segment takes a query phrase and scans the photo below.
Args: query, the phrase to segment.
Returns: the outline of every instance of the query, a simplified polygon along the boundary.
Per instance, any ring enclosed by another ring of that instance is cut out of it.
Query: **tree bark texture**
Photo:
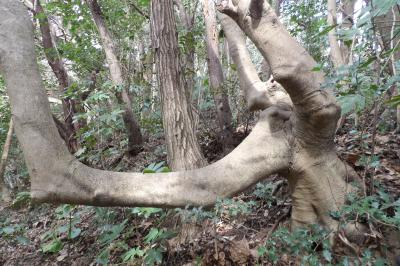
[[[218,122],[220,130],[219,134],[219,138],[225,150],[229,150],[232,144],[233,140],[232,113],[230,108],[228,96],[224,87],[224,77],[219,54],[219,46],[217,28],[215,9],[215,5],[213,1],[209,0],[203,0],[203,7],[205,20],[206,30],[207,58],[208,69],[211,89],[215,103]]]
[[[10,149],[12,141],[14,127],[12,118],[9,123],[9,128],[6,139],[3,149],[1,158],[0,163],[0,187],[1,197],[0,199],[5,202],[7,202],[11,201],[11,194],[5,182],[5,172],[9,154]]]
[[[175,18],[173,10],[172,0],[153,0],[151,7],[151,32],[152,44],[155,54],[156,71],[158,76],[158,83],[160,90],[162,105],[163,123],[167,147],[168,163],[170,167],[174,170],[192,169],[201,167],[205,165],[205,160],[201,152],[195,132],[193,120],[190,105],[190,101],[187,97],[185,89],[184,74],[180,62]]]
[[[254,17],[247,12],[252,4],[250,0],[223,1],[220,10],[229,15],[255,44],[271,67],[274,78],[288,93],[292,103],[284,103],[278,100],[263,111],[257,124],[251,133],[236,149],[219,161],[200,169],[161,174],[122,173],[98,170],[85,166],[68,153],[59,136],[50,112],[50,108],[42,83],[36,60],[32,30],[29,19],[21,3],[13,0],[3,0],[0,10],[0,71],[5,79],[11,103],[16,133],[21,144],[32,180],[31,185],[33,201],[110,206],[146,206],[179,207],[190,205],[212,205],[220,197],[228,197],[243,191],[271,174],[280,174],[288,179],[292,195],[292,226],[297,227],[318,222],[334,231],[338,229],[338,221],[332,219],[329,213],[340,209],[345,201],[346,194],[354,189],[345,181],[354,175],[354,171],[339,159],[334,149],[334,136],[340,109],[330,89],[320,89],[324,79],[323,73],[312,71],[316,63],[306,51],[286,31],[267,2],[253,6]],[[188,136],[182,131],[168,131],[169,121],[178,121],[178,129],[190,124],[189,113],[181,78],[174,17],[171,0],[152,0],[152,38],[163,101],[165,129],[176,145],[188,145]],[[179,110],[185,111],[187,116],[180,115]],[[192,156],[187,149],[186,157]],[[172,117],[169,111],[174,110]]]
[[[182,23],[186,31],[187,43],[185,51],[184,64],[185,70],[186,91],[190,100],[193,92],[195,88],[195,77],[196,73],[195,68],[195,41],[192,33],[194,25],[194,15],[192,16],[189,11],[185,7],[182,2],[182,0],[174,0],[177,6],[179,11],[179,16]]]
[[[102,42],[110,72],[111,78],[115,86],[117,91],[116,95],[118,102],[123,108],[122,116],[128,138],[128,154],[134,156],[138,154],[141,150],[143,142],[143,138],[141,132],[140,127],[133,112],[131,99],[128,93],[128,89],[125,83],[122,67],[116,53],[116,48],[110,32],[107,27],[100,7],[97,0],[86,0],[97,28]]]

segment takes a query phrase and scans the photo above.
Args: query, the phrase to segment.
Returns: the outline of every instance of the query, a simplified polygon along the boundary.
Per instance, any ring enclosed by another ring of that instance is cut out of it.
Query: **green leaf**
[[[103,244],[109,244],[119,237],[121,233],[125,228],[125,225],[128,220],[126,219],[120,224],[119,224],[111,226],[111,228],[102,234],[100,238],[100,242]]]
[[[30,241],[27,237],[23,236],[17,236],[16,239],[19,244],[24,245],[29,245],[30,243]]]
[[[146,169],[143,170],[143,173],[146,174],[156,173],[154,170],[146,168]]]
[[[79,228],[72,227],[71,232],[69,232],[69,234],[68,238],[70,239],[74,239],[80,235],[81,231],[81,229]]]
[[[261,257],[265,255],[267,251],[266,247],[265,246],[261,246],[257,248],[258,255]]]
[[[29,203],[31,198],[30,193],[31,192],[25,191],[23,192],[19,192],[16,197],[12,204],[13,209],[14,208],[18,208]]]
[[[145,253],[145,252],[138,247],[131,249],[122,255],[123,262],[131,261],[132,260],[136,257],[143,257]]]
[[[380,16],[386,14],[397,2],[397,0],[381,0],[377,1],[374,1],[374,9],[373,16]]]
[[[332,256],[331,252],[327,249],[324,249],[323,252],[323,257],[324,257],[326,261],[331,262],[332,260]]]
[[[166,173],[171,172],[171,169],[168,167],[163,167],[157,172],[162,173]]]
[[[176,233],[171,231],[167,231],[161,230],[159,236],[158,234],[157,241],[158,241],[166,239],[169,239],[176,236],[177,235]]]
[[[148,6],[150,2],[150,0],[138,0],[138,3],[142,6]]]
[[[59,227],[58,226],[57,231],[60,235],[61,234],[65,233],[69,230],[69,226],[68,225],[64,225]]]
[[[390,100],[386,101],[386,104],[393,106],[395,106],[400,105],[400,95],[396,95],[398,96],[393,96]]]
[[[356,110],[360,110],[364,108],[365,106],[365,98],[362,96],[361,95],[349,94],[350,95],[340,96],[338,100],[341,105],[342,111],[342,115],[344,115]]]
[[[319,31],[318,36],[323,36],[325,35],[332,30],[338,26],[336,25],[333,25],[325,27],[325,29],[323,29],[320,33]]]
[[[322,65],[318,65],[320,64],[317,65],[311,69],[311,71],[316,72],[318,72],[322,70]]]
[[[57,238],[58,239],[55,239],[49,243],[41,246],[41,249],[43,253],[56,253],[60,251],[63,247],[63,245],[61,241]]]
[[[157,228],[151,228],[150,232],[144,237],[145,243],[150,244],[148,243],[152,243],[155,239],[157,239],[158,236],[160,232]]]
[[[109,262],[110,252],[108,248],[105,249],[100,253],[96,259],[96,262],[102,265],[106,265],[110,263]]]
[[[2,227],[2,232],[6,235],[10,235],[14,233],[15,232],[15,228],[12,226],[8,226],[3,228]]]
[[[161,248],[155,248],[157,249],[152,249],[148,250],[146,254],[145,261],[146,265],[151,265],[151,266],[157,263],[161,263],[162,262],[163,254],[162,255],[163,251]]]
[[[143,216],[147,219],[148,218],[152,215],[158,213],[159,213],[163,210],[159,208],[152,208],[140,207],[136,207],[131,210],[131,212],[134,214],[138,214],[139,216]]]

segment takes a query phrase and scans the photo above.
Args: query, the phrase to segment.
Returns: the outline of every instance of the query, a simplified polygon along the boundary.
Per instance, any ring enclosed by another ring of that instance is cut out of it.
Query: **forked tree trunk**
[[[244,93],[248,108],[252,111],[263,110],[277,104],[292,104],[289,96],[279,83],[275,82],[274,78],[270,78],[267,82],[263,82],[259,77],[256,68],[251,59],[246,44],[246,36],[233,19],[224,14],[219,14],[224,33],[228,42],[229,50],[232,59],[236,66],[239,76],[240,86]],[[268,77],[272,74],[271,68],[266,60],[264,59],[266,67],[268,70]]]
[[[37,0],[34,6],[33,13],[39,18],[40,29],[45,56],[57,79],[59,84],[59,91],[63,96],[70,85],[69,78],[62,59],[59,54],[55,45],[52,37],[48,18],[43,9],[39,0]],[[76,130],[79,128],[73,124],[73,117],[77,110],[75,101],[68,97],[63,97],[62,102],[65,134],[62,134],[63,138],[66,142],[71,153],[75,153],[79,148],[79,144],[76,135]]]
[[[8,132],[3,149],[1,158],[0,163],[0,190],[1,196],[0,200],[7,202],[11,201],[11,194],[5,182],[5,172],[9,154],[9,151],[11,146],[14,127],[13,124],[13,120],[11,119],[9,123],[9,128]]]
[[[143,142],[141,131],[132,109],[132,104],[125,81],[121,64],[117,56],[114,42],[110,33],[105,23],[102,12],[97,0],[86,0],[99,33],[106,56],[109,67],[111,78],[115,86],[117,91],[116,95],[118,102],[122,107],[124,111],[122,115],[128,139],[128,154],[134,156],[138,154],[141,150]]]
[[[333,230],[337,230],[338,222],[332,219],[328,212],[338,210],[344,204],[346,195],[353,188],[344,181],[354,173],[338,157],[335,151],[334,138],[336,123],[340,115],[340,108],[329,90],[320,88],[325,79],[321,73],[312,71],[316,63],[305,50],[289,34],[278,20],[272,8],[264,1],[240,0],[236,6],[231,1],[223,1],[220,10],[231,16],[258,48],[271,66],[273,76],[289,94],[293,104],[285,103],[276,99],[262,114],[259,121],[251,133],[236,149],[219,161],[200,169],[161,174],[122,173],[98,170],[85,166],[69,154],[57,133],[50,111],[36,61],[32,31],[27,14],[19,1],[3,0],[0,10],[0,68],[7,84],[17,136],[21,144],[32,180],[32,197],[34,201],[81,204],[104,206],[147,206],[180,207],[190,205],[212,205],[220,197],[228,197],[243,191],[271,174],[278,173],[288,178],[292,194],[292,223],[294,227],[315,223],[319,223]],[[175,26],[171,0],[153,0],[152,11],[152,41],[156,52],[159,80],[163,93],[164,111],[178,110],[188,110],[182,91]],[[179,126],[187,125],[186,117],[176,114],[173,118],[180,122]],[[188,137],[175,130],[171,137]],[[176,105],[171,100],[181,101]]]
[[[207,58],[208,69],[211,89],[215,103],[218,122],[220,130],[219,134],[219,138],[223,146],[225,151],[227,151],[231,148],[233,140],[232,117],[228,96],[224,87],[224,79],[222,67],[219,54],[219,46],[214,2],[210,0],[203,0],[203,7],[205,20],[206,30]]]
[[[179,58],[179,51],[175,20],[173,9],[172,0],[153,0],[151,7],[151,31],[152,45],[155,52],[155,58],[156,70],[158,77],[158,83],[161,95],[163,123],[167,148],[168,164],[174,170],[192,169],[201,167],[205,165],[205,160],[201,152],[195,132],[192,114],[190,106],[190,102],[185,91],[185,84],[182,70]]]

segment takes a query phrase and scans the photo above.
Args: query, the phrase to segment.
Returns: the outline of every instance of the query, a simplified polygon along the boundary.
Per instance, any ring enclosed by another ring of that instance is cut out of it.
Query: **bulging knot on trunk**
[[[332,147],[336,128],[337,121],[340,117],[341,110],[334,97],[329,91],[318,89],[317,90],[313,90],[305,94],[302,100],[294,102],[294,109],[295,113],[293,125],[293,133],[298,140],[302,142],[307,146],[312,146],[317,149],[323,149],[326,147]]]

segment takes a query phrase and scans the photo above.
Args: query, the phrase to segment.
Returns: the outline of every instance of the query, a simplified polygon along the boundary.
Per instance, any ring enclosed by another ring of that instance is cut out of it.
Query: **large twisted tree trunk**
[[[124,78],[122,67],[116,53],[116,48],[110,33],[105,23],[102,12],[97,0],[86,0],[91,12],[94,21],[97,27],[104,49],[109,67],[111,78],[115,86],[119,87],[116,94],[118,102],[123,108],[122,116],[128,138],[128,154],[134,156],[138,154],[141,150],[143,142],[143,138],[141,132],[140,127],[136,119],[132,109],[132,104]]]
[[[224,1],[220,9],[234,19],[239,26],[256,45],[271,67],[274,77],[289,94],[292,104],[277,100],[268,102],[272,105],[262,113],[260,120],[252,132],[235,150],[219,161],[201,169],[160,174],[121,173],[97,170],[83,165],[69,154],[57,133],[42,84],[35,56],[32,31],[26,11],[18,1],[2,0],[0,11],[0,52],[1,72],[5,78],[9,92],[16,132],[23,149],[32,180],[32,199],[41,202],[56,202],[105,206],[154,206],[171,207],[191,205],[213,205],[217,198],[231,196],[242,191],[271,174],[278,173],[288,178],[292,192],[293,204],[292,220],[295,227],[311,223],[320,223],[336,231],[337,222],[329,216],[329,211],[338,209],[344,204],[346,193],[352,188],[344,182],[351,172],[336,155],[333,139],[340,109],[330,91],[320,89],[324,79],[322,73],[311,71],[316,64],[306,51],[291,37],[278,20],[273,10],[266,2],[245,0],[232,2]],[[171,61],[170,52],[177,58],[176,50],[163,50],[172,44],[169,38],[158,38],[162,33],[176,35],[167,25],[173,21],[173,12],[168,6],[172,1],[154,0],[152,8],[153,18],[153,37],[158,59],[159,72],[168,82],[164,86],[180,79],[176,75],[179,71],[177,60]],[[169,68],[160,72],[163,62],[170,63]]]
[[[167,148],[168,164],[174,170],[192,169],[201,167],[205,165],[205,160],[202,155],[195,132],[194,123],[190,105],[190,101],[185,90],[185,83],[180,62],[175,20],[173,9],[172,0],[153,0],[151,8],[151,31],[152,45],[155,52],[155,59],[156,69],[161,95],[163,123]]]

